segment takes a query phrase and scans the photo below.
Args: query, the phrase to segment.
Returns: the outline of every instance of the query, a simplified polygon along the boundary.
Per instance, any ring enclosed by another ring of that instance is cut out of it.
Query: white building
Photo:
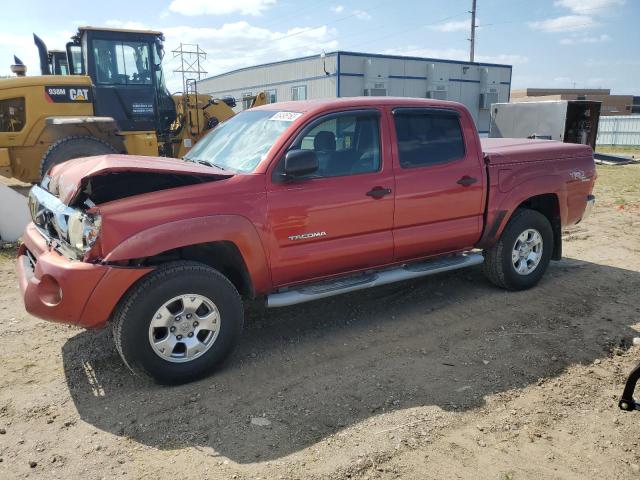
[[[427,58],[338,51],[320,55],[316,55],[243,68],[204,79],[198,83],[198,91],[219,97],[234,97],[238,103],[237,110],[247,107],[244,98],[262,91],[267,93],[270,103],[281,101],[359,96],[394,96],[442,99],[461,102],[469,108],[481,133],[487,133],[490,125],[490,107],[492,103],[509,102],[512,68],[508,65],[491,64]]]

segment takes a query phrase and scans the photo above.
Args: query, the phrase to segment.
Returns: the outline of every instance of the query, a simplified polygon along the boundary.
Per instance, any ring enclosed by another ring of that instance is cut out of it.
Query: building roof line
[[[460,60],[444,59],[425,57],[408,56],[396,55],[378,54],[370,53],[339,50],[326,53],[326,57],[331,57],[339,55],[394,59],[405,60],[415,60],[464,65],[487,66],[507,68],[512,69],[512,65],[478,62],[472,62]],[[204,78],[199,82],[218,78],[237,73],[262,67],[291,63],[314,58],[321,58],[320,54],[306,56],[266,63],[240,68],[219,74]]]

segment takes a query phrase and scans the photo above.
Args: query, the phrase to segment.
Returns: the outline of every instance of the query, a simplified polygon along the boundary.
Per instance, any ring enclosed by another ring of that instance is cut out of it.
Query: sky
[[[208,54],[203,66],[209,76],[246,66],[339,50],[468,60],[471,0],[366,0],[163,0],[55,1],[20,0],[20,8],[4,9],[0,24],[0,75],[8,75],[14,53],[23,60],[32,76],[39,74],[37,52],[31,36],[33,31],[44,39],[49,49],[62,49],[79,25],[158,29],[165,33],[165,71],[170,91],[181,90],[181,76],[173,72],[179,63],[172,52],[181,43],[197,43]],[[610,88],[612,93],[640,95],[640,0],[477,0],[476,61],[513,65],[513,88],[540,87],[587,88]]]

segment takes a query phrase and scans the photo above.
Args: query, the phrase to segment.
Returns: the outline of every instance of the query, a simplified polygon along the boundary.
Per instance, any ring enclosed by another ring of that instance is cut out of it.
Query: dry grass
[[[598,179],[597,179],[594,193],[598,202],[607,205],[615,205],[636,206],[640,205],[640,164],[630,164],[632,165],[610,166],[601,165],[597,166]]]
[[[0,261],[10,261],[15,259],[17,252],[18,247],[17,244],[0,244]]]
[[[596,146],[596,152],[600,153],[609,154],[613,154],[632,155],[638,159],[640,156],[640,146]]]

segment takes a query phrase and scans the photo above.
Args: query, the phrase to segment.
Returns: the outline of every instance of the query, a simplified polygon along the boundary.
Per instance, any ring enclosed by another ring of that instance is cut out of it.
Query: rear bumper
[[[134,283],[152,269],[146,268],[125,268],[106,265],[94,264],[68,259],[49,247],[37,228],[32,223],[27,226],[23,238],[24,243],[19,249],[16,270],[26,310],[34,316],[51,321],[77,325],[87,328],[98,328],[104,326],[122,296]]]

